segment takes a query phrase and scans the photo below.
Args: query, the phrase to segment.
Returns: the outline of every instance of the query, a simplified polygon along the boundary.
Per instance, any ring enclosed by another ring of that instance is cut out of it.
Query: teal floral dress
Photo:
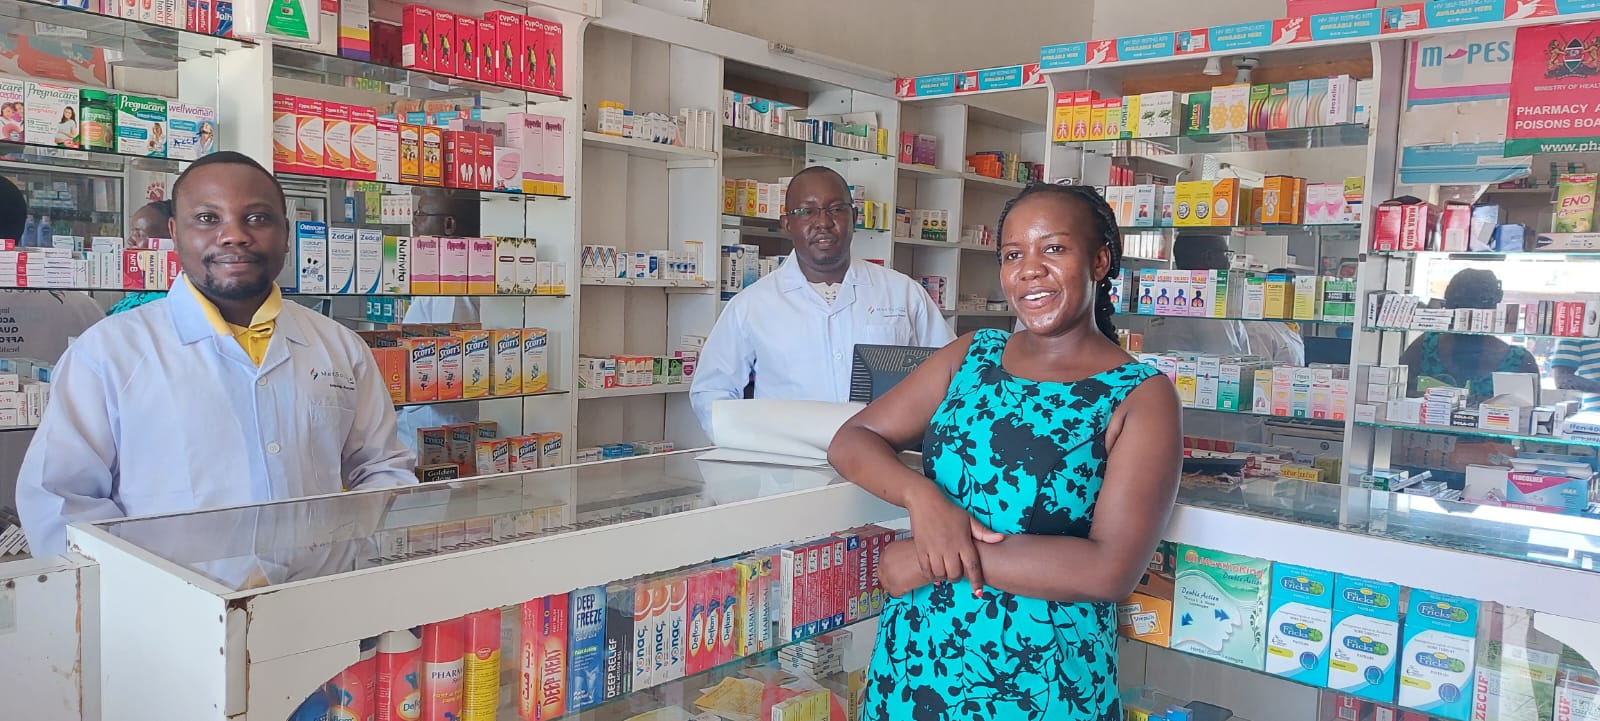
[[[983,598],[974,598],[966,581],[927,586],[886,604],[870,669],[863,718],[869,721],[1122,721],[1117,682],[1115,605],[1110,603],[1057,603],[988,589]],[[985,526],[1002,533],[1088,537],[1106,466],[1105,433],[1114,409],[1139,384],[1158,372],[1135,361],[1072,383],[1036,382],[1011,376],[1000,365],[1009,332],[979,330],[924,438],[924,473]]]

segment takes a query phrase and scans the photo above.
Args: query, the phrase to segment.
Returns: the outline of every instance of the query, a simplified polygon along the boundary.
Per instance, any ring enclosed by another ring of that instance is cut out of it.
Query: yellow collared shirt
[[[188,286],[210,323],[219,335],[233,337],[258,367],[262,364],[276,326],[276,320],[282,309],[282,297],[279,288],[274,284],[268,297],[256,311],[248,328],[227,322],[213,303],[189,282]]]

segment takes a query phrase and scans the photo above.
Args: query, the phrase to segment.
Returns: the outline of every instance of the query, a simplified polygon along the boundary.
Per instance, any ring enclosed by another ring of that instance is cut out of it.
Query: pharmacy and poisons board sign
[[[1590,152],[1600,150],[1600,20],[1580,23],[1522,27],[1517,31],[1507,127],[1505,153],[1508,157],[1547,153]]]

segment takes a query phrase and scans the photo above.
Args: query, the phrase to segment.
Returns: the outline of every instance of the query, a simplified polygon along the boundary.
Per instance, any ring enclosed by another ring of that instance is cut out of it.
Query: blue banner
[[[1122,62],[1158,58],[1171,57],[1174,53],[1173,32],[1160,33],[1118,38],[1117,43],[1117,61]]]
[[[1505,0],[1433,0],[1424,6],[1427,28],[1437,28],[1502,21],[1505,17]]]
[[[915,79],[915,97],[935,96],[953,94],[955,90],[955,74],[940,74],[938,75],[920,76]]]
[[[1563,15],[1575,14],[1596,11],[1600,11],[1600,0],[1556,0],[1557,12]]]
[[[1317,41],[1379,36],[1381,32],[1382,10],[1372,9],[1316,15],[1310,18],[1312,40]]]
[[[1271,44],[1273,24],[1271,21],[1263,21],[1215,26],[1210,29],[1210,42],[1212,51],[1229,51],[1265,47]]]
[[[1087,42],[1072,43],[1047,46],[1041,47],[1040,65],[1042,70],[1049,70],[1084,66],[1087,56]]]
[[[1022,87],[1023,74],[1021,65],[986,69],[978,71],[978,90],[983,91],[1013,89]]]

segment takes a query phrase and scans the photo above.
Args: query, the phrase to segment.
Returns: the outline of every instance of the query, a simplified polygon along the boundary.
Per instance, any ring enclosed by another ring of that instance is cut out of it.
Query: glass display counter
[[[391,672],[387,696],[372,690],[369,703],[427,703],[504,721],[531,717],[528,704],[541,705],[542,718],[622,719],[762,716],[775,702],[855,704],[883,597],[873,595],[873,550],[900,535],[905,513],[840,480],[831,470],[727,462],[695,451],[462,481],[82,526],[69,530],[69,544],[96,565],[99,578],[97,639],[99,689],[90,695],[105,709],[166,707],[176,718],[283,720],[368,698],[348,688],[370,668],[460,679],[460,687],[397,687]],[[1593,604],[1600,531],[1580,518],[1446,502],[1433,498],[1286,479],[1257,479],[1229,487],[1187,478],[1158,560],[1119,614],[1127,624],[1123,683],[1137,697],[1144,685],[1221,703],[1282,687],[1287,707],[1312,710],[1339,704],[1321,697],[1328,683],[1273,675],[1269,650],[1242,664],[1177,633],[1189,568],[1209,554],[1255,570],[1261,610],[1233,634],[1262,633],[1276,574],[1292,567],[1394,586],[1393,606],[1400,617],[1419,591],[1473,604],[1475,654],[1488,647],[1554,648],[1578,680],[1600,655],[1600,609]],[[822,549],[816,586],[789,577],[782,559]],[[628,652],[636,640],[653,646],[657,630],[667,652],[636,658]],[[1497,675],[1525,673],[1496,658],[1475,663]],[[1140,615],[1161,630],[1165,638],[1134,633],[1132,619]],[[1238,701],[1239,715],[1266,719],[1262,707]],[[675,617],[685,638],[681,656],[671,652]],[[715,620],[705,609],[720,595],[727,616]],[[550,657],[557,688],[537,681]],[[788,620],[770,604],[788,597]],[[1164,618],[1149,603],[1165,594]]]

